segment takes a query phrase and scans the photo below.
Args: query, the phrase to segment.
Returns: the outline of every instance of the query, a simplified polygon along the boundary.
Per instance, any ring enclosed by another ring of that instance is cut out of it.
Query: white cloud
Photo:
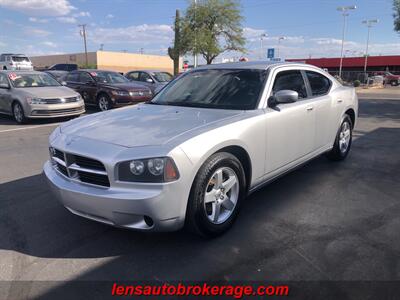
[[[165,43],[171,43],[173,38],[173,31],[170,25],[162,25],[154,24],[152,25],[144,24],[142,25],[125,27],[115,28],[95,28],[93,31],[89,32],[89,38],[93,41],[97,43],[131,43],[141,45],[145,45]]]
[[[115,17],[113,16],[115,15],[109,14],[108,15],[107,14],[105,18],[107,19],[111,19]]]
[[[81,12],[73,14],[72,16],[75,17],[91,17],[91,16],[90,12],[86,11],[81,11]]]
[[[50,32],[42,29],[30,27],[26,27],[24,30],[25,34],[30,35],[31,35],[39,37],[46,37],[50,35],[52,33]]]
[[[67,16],[65,17],[58,17],[57,20],[62,23],[70,24],[74,24],[77,23],[77,19],[74,17]]]
[[[35,23],[48,23],[48,20],[47,19],[43,19],[34,17],[29,17],[29,21]]]
[[[0,0],[0,6],[13,10],[29,15],[57,16],[61,16],[69,14],[72,10],[76,9],[70,4],[69,0]]]
[[[50,41],[49,41],[42,42],[43,45],[51,48],[57,48],[58,46],[58,45]]]

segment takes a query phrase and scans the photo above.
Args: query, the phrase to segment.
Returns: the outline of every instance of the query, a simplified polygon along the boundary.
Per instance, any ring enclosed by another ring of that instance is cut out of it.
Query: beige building
[[[173,72],[173,62],[169,56],[153,55],[118,52],[100,51],[95,52],[88,52],[88,63],[89,67],[94,68],[122,72],[126,72],[131,70],[146,69],[150,69],[166,71],[172,74]],[[81,67],[85,67],[85,53],[76,53],[74,54],[51,55],[41,56],[35,56],[30,58],[35,68],[43,68],[48,67],[54,64],[63,63],[73,63],[77,64]]]

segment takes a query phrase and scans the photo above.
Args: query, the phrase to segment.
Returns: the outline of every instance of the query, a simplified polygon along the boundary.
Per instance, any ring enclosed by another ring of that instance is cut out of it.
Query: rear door
[[[296,91],[299,95],[298,101],[293,103],[281,104],[267,108],[266,119],[266,158],[265,171],[267,174],[281,169],[285,169],[286,166],[300,159],[314,150],[315,127],[315,113],[313,105],[313,101],[310,97],[304,76],[301,70],[286,67],[276,70],[273,75],[273,83],[271,95],[281,90],[291,90]]]
[[[315,149],[318,149],[322,147],[327,145],[330,141],[332,135],[330,131],[332,127],[333,117],[337,118],[333,112],[332,102],[333,100],[330,91],[332,84],[331,80],[322,74],[318,72],[309,70],[305,70],[306,77],[308,82],[311,94],[311,99],[313,99],[313,106],[315,110]]]

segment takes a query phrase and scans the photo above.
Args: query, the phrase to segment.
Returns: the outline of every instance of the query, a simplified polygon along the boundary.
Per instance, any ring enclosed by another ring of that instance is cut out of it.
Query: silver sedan
[[[57,117],[76,116],[85,112],[85,108],[83,100],[79,94],[69,88],[63,86],[57,81],[46,73],[33,71],[0,71],[0,113],[8,114],[13,116],[16,122],[20,123],[24,123],[33,118],[46,118]]]
[[[196,69],[183,75],[165,88],[150,102],[122,109],[84,117],[61,125],[50,136],[50,159],[43,168],[52,189],[66,208],[74,214],[93,220],[115,226],[146,231],[165,231],[178,230],[184,226],[197,233],[207,236],[219,235],[232,226],[247,195],[287,172],[324,153],[332,160],[344,160],[348,154],[351,146],[352,134],[358,112],[358,100],[354,89],[342,86],[337,80],[321,69],[305,64],[247,62],[235,64],[212,65]]]

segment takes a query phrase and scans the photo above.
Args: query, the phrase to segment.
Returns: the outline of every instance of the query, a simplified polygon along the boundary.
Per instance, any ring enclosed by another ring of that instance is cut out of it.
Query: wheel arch
[[[250,186],[252,174],[252,165],[250,157],[248,153],[243,147],[236,145],[232,145],[230,146],[226,146],[214,152],[212,155],[216,153],[225,152],[229,153],[235,156],[241,163],[245,173],[246,183],[246,189],[248,190]]]
[[[346,110],[345,113],[345,114],[349,115],[350,118],[352,122],[352,129],[354,128],[355,124],[355,118],[356,118],[354,109],[350,108]]]

